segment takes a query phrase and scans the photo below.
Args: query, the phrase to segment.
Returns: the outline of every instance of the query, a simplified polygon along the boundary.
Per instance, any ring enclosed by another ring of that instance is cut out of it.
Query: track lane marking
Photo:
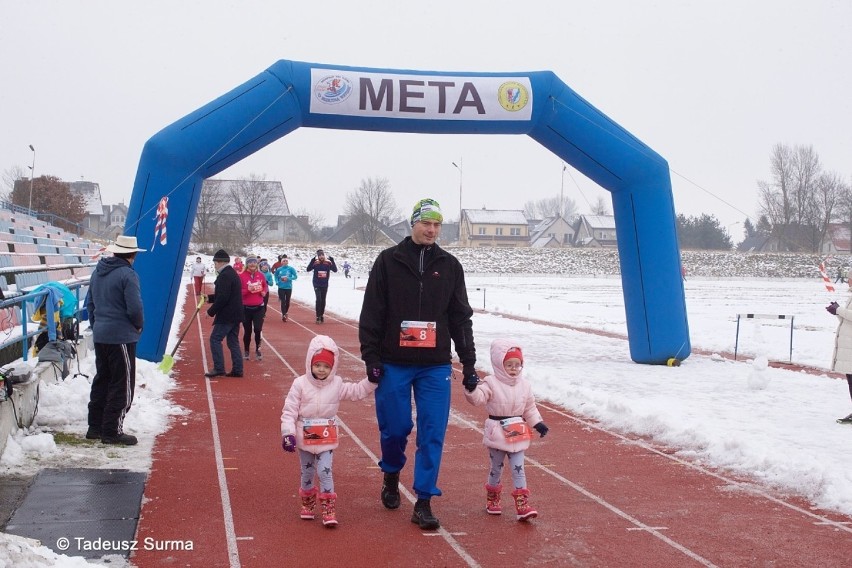
[[[556,479],[591,500],[634,525],[633,530],[640,530],[646,532],[699,563],[710,568],[718,568],[715,564],[665,535],[660,532],[657,528],[647,525],[639,520],[576,483],[571,481],[533,458],[525,456],[525,461],[539,468],[545,473]],[[457,411],[451,409],[451,415],[455,420],[484,435],[483,429],[469,420]]]
[[[540,403],[539,406],[573,421],[611,436],[631,445],[637,446],[647,451],[663,457],[680,465],[694,470],[734,486],[738,489],[756,496],[763,498],[815,520],[814,524],[823,525],[847,532],[852,533],[852,527],[846,526],[851,523],[847,521],[834,521],[824,516],[813,513],[796,505],[789,503],[753,486],[732,479],[696,464],[659,450],[642,440],[632,439],[582,418],[577,417],[545,403]]]
[[[213,439],[214,452],[220,496],[222,505],[229,562],[230,568],[241,568],[241,564],[233,519],[233,515],[227,483],[218,424],[211,386],[211,381],[203,377],[205,385]],[[204,372],[208,372],[208,362],[200,311],[196,316]]]

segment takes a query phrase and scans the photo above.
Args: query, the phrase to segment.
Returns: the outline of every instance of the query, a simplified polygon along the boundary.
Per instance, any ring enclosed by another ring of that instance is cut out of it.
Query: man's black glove
[[[378,362],[374,363],[367,363],[366,365],[367,377],[369,382],[377,384],[379,383],[384,373],[384,368],[382,362]]]
[[[473,366],[463,366],[463,378],[462,383],[465,389],[469,392],[473,392],[476,388],[479,381],[479,378]]]
[[[549,429],[543,422],[540,422],[536,424],[532,427],[540,434],[540,437],[543,437],[548,433]]]
[[[836,301],[834,301],[826,307],[826,310],[833,315],[836,315],[837,310],[840,306],[839,305]]]

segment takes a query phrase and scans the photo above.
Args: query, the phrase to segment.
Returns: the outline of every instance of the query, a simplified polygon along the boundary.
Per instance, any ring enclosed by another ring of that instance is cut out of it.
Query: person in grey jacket
[[[87,439],[99,439],[106,444],[135,445],[138,438],[123,431],[124,419],[132,404],[135,388],[136,358],[136,346],[144,326],[143,307],[138,275],[132,268],[137,253],[145,250],[137,247],[136,237],[119,236],[114,243],[105,248],[114,256],[101,258],[90,280],[87,308],[94,341],[96,363],[96,373],[92,382],[88,410],[88,424]]]

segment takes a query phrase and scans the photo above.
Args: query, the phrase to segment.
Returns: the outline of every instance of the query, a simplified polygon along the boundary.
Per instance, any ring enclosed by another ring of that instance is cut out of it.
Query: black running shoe
[[[399,478],[399,472],[395,473],[384,473],[383,482],[381,492],[381,500],[384,506],[388,509],[397,509],[400,505],[400,495],[398,486]]]
[[[840,418],[836,420],[838,424],[843,424],[852,425],[852,414],[850,414],[844,418]]]
[[[415,504],[413,513],[411,518],[411,522],[419,525],[421,530],[437,530],[440,526],[440,522],[432,513],[429,499],[418,499]]]

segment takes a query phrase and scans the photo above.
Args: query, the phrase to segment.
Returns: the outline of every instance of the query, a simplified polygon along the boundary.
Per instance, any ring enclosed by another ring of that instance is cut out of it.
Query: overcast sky
[[[396,1],[324,2],[181,0],[135,2],[54,0],[23,2],[0,0],[0,170],[32,166],[31,143],[36,149],[35,176],[49,174],[68,180],[98,181],[105,203],[129,202],[142,146],[157,131],[256,75],[280,59],[368,67],[445,71],[512,72],[548,70],[666,159],[671,167],[677,212],[689,215],[713,213],[738,241],[745,216],[757,217],[756,180],[769,178],[769,155],[773,144],[813,145],[825,167],[849,182],[852,169],[852,2],[771,0],[571,1],[436,0],[416,4]],[[272,144],[217,176],[224,179],[260,175],[282,182],[291,210],[321,211],[330,225],[341,211],[346,195],[366,177],[387,177],[401,210],[407,213],[415,200],[428,195],[440,201],[448,218],[458,217],[460,180],[465,208],[521,209],[526,201],[558,196],[561,190],[586,214],[598,197],[608,193],[570,167],[563,177],[560,159],[526,136],[424,135],[302,129]],[[451,164],[463,159],[463,175]]]

